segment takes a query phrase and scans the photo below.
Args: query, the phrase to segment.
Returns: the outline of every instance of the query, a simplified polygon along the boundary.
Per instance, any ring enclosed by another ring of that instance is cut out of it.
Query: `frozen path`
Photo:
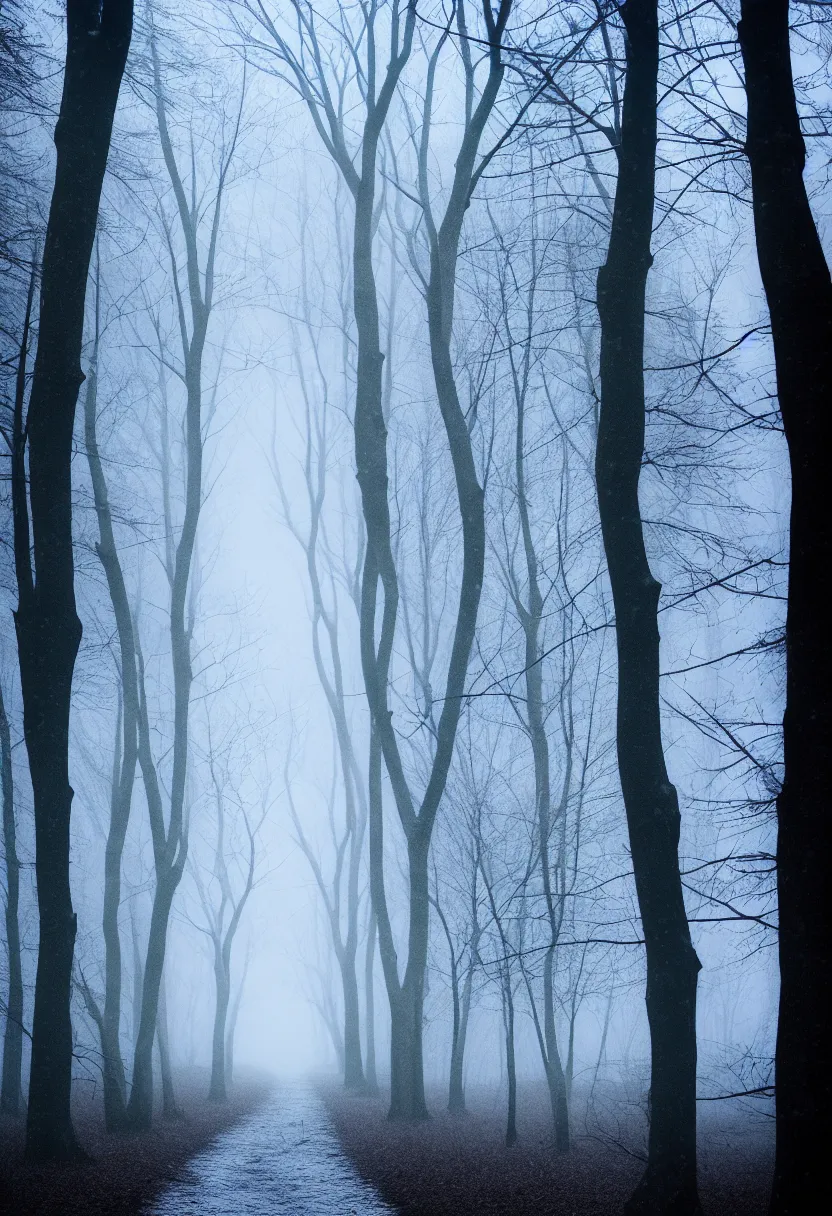
[[[147,1216],[389,1216],[393,1212],[357,1174],[341,1150],[322,1100],[310,1084],[280,1085],[261,1108],[222,1135],[209,1147],[190,1161],[184,1178],[168,1187],[146,1210]]]

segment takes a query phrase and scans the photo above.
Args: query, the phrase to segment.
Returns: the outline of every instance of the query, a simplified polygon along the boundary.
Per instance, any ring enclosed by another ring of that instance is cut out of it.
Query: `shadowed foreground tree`
[[[5,1011],[5,1027],[3,1045],[2,1085],[0,1089],[0,1111],[16,1118],[20,1114],[22,1101],[23,994],[19,915],[20,864],[17,851],[10,729],[2,688],[0,686],[0,795],[2,799],[3,833],[6,885],[5,918],[8,967],[8,993]]]
[[[615,610],[618,665],[617,754],[648,966],[646,999],[651,1041],[650,1115],[647,1168],[626,1208],[627,1212],[682,1216],[699,1211],[696,1170],[696,993],[699,962],[690,939],[678,859],[680,820],[677,793],[668,776],[662,744],[659,693],[659,636],[657,618],[660,589],[648,564],[639,499],[639,481],[645,437],[644,334],[646,283],[652,257],[650,249],[655,188],[659,38],[656,0],[628,0],[623,9],[627,55],[617,182],[607,258],[598,275],[597,300],[601,326],[601,401],[596,460],[596,479],[603,538]]]
[[[791,1216],[811,1210],[826,1185],[826,1154],[832,1116],[832,1066],[828,1025],[832,988],[827,882],[832,833],[829,804],[832,779],[832,652],[829,641],[829,604],[832,593],[832,525],[828,511],[829,410],[832,399],[832,280],[812,214],[803,177],[805,154],[792,76],[788,0],[744,0],[738,29],[745,71],[747,103],[746,153],[750,162],[757,254],[771,319],[778,397],[788,446],[792,479],[789,582],[786,630],[786,705],[784,719],[784,780],[777,800],[780,999],[775,1064],[776,1092],[776,1160],[771,1206],[772,1216]]]
[[[29,492],[34,568],[29,553],[29,512],[24,494],[18,494],[16,552],[19,606],[15,617],[23,698],[24,732],[33,787],[36,852],[35,862],[40,928],[34,1009],[26,1150],[28,1158],[41,1160],[73,1158],[80,1154],[70,1116],[72,1045],[70,998],[76,924],[69,884],[69,833],[72,796],[68,772],[69,719],[72,677],[82,631],[75,606],[71,490],[72,436],[78,394],[83,378],[80,365],[87,279],[117,100],[132,34],[133,0],[67,0],[67,47],[62,99],[54,136],[58,161],[43,254],[38,345],[28,414]]]

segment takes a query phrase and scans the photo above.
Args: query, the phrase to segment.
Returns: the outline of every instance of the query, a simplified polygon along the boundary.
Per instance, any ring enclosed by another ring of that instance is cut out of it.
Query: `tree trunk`
[[[163,974],[168,918],[178,879],[173,882],[164,875],[159,878],[152,911],[147,950],[142,981],[142,994],[139,1026],[136,1038],[133,1066],[132,1086],[128,1108],[128,1116],[131,1126],[138,1130],[147,1130],[152,1124],[153,1093],[152,1054]]]
[[[20,866],[16,848],[16,825],[14,809],[14,786],[8,718],[0,687],[0,780],[2,784],[4,849],[6,862],[7,894],[5,911],[9,973],[9,990],[4,1043],[2,1086],[0,1090],[0,1110],[15,1116],[22,1110],[23,989],[20,944],[19,906]],[[33,258],[23,325],[16,379],[13,419],[11,479],[12,485],[13,546],[16,572],[26,585],[30,585],[29,533],[26,482],[24,412],[27,366],[37,267]]]
[[[17,1118],[22,1111],[23,993],[19,917],[20,865],[16,849],[16,830],[14,806],[14,790],[9,723],[0,686],[0,775],[3,805],[3,834],[6,869],[6,898],[5,917],[9,983],[3,1046],[2,1086],[0,1090],[0,1111]]]
[[[556,1147],[559,1152],[568,1151],[570,1146],[569,1120],[567,1100],[567,1087],[556,1034],[553,981],[554,947],[552,946],[547,950],[544,962],[544,1040],[546,1051],[545,1067],[554,1127]]]
[[[428,1119],[425,1094],[423,1062],[423,1019],[425,975],[428,949],[429,909],[428,860],[429,836],[418,827],[408,842],[409,880],[409,920],[408,961],[395,1012],[391,1017],[391,1099],[390,1116],[413,1120]]]
[[[68,742],[72,676],[82,630],[75,606],[72,534],[71,467],[74,416],[82,375],[80,364],[87,279],[116,105],[132,32],[132,0],[105,0],[98,6],[83,0],[68,0],[66,65],[59,118],[55,130],[56,170],[43,256],[38,347],[28,415],[30,497],[35,571],[18,569],[19,606],[15,617],[24,707],[24,730],[33,788],[40,934],[34,1006],[26,1155],[33,1160],[67,1159],[80,1155],[70,1116],[72,1037],[70,1014],[71,978],[76,926],[69,884],[69,827],[73,793],[68,779]]]
[[[460,994],[457,960],[454,955],[452,943],[449,936],[450,956],[450,970],[452,1002],[452,1032],[448,1108],[450,1113],[464,1113],[465,1107],[462,1079],[463,1054],[460,1050],[462,1026],[462,1004]]]
[[[121,859],[127,823],[119,821],[119,777],[120,773],[122,713],[120,704],[117,717],[116,736],[116,750],[113,768],[110,824],[106,843],[102,925],[105,947],[105,997],[101,1025],[103,1065],[103,1092],[106,1130],[110,1132],[122,1130],[126,1116],[126,1087],[120,1040],[122,972],[121,945],[118,924],[121,890]]]
[[[183,1117],[176,1102],[170,1055],[166,997],[165,979],[163,974],[159,992],[156,1031],[159,1055],[162,1090],[162,1118],[166,1120],[177,1120]]]
[[[517,1142],[516,1110],[516,1097],[517,1089],[515,1052],[514,1007],[513,995],[509,984],[504,984],[503,995],[507,1079],[508,1090],[507,1103],[507,1124],[505,1142],[508,1148]]]
[[[448,1108],[451,1113],[465,1113],[464,1072],[465,1052],[472,994],[474,966],[472,959],[467,968],[462,993],[459,1026],[452,1055],[449,1088],[449,1104]]]
[[[375,914],[371,909],[367,936],[365,962],[365,1022],[366,1056],[365,1078],[367,1091],[374,1095],[378,1090],[375,1033],[375,987],[374,982],[377,924]]]
[[[131,942],[132,948],[132,981],[131,1004],[131,1030],[132,1044],[134,1051],[138,1037],[141,1015],[143,980],[143,967],[135,913],[133,903],[131,900],[130,909]]]
[[[344,1084],[347,1089],[361,1089],[364,1084],[364,1076],[360,1036],[360,1024],[358,986],[355,963],[355,952],[346,956],[342,966],[342,979],[344,1006]]]
[[[227,1101],[226,1035],[226,1027],[230,997],[230,977],[219,950],[215,950],[217,954],[214,967],[216,994],[215,1013],[212,1042],[212,1067],[209,1091],[209,1100],[223,1102]]]
[[[617,749],[638,900],[646,946],[647,974],[646,1004],[651,1036],[651,1106],[647,1169],[627,1207],[627,1212],[684,1215],[699,1211],[696,1170],[696,985],[700,965],[691,942],[678,863],[680,819],[676,790],[669,781],[662,747],[659,698],[659,640],[657,612],[660,591],[646,557],[638,490],[645,431],[644,360],[644,318],[654,199],[657,128],[658,26],[656,0],[628,0],[621,11],[627,31],[627,65],[617,183],[607,261],[598,274],[598,306],[601,323],[601,403],[596,463],[596,476],[602,531],[615,609],[618,664]]]
[[[750,162],[757,254],[771,319],[779,402],[789,451],[792,480],[789,583],[786,628],[786,705],[784,719],[784,782],[777,801],[780,997],[775,1063],[776,1091],[776,1157],[771,1216],[792,1216],[812,1210],[826,1183],[825,1158],[831,1128],[832,1076],[828,1022],[832,998],[832,976],[827,889],[832,830],[829,801],[832,778],[832,657],[827,630],[832,577],[832,527],[827,506],[829,457],[828,416],[832,392],[832,282],[803,181],[805,155],[792,80],[788,0],[743,0],[739,35],[745,69],[748,118],[746,152]]]
[[[413,982],[403,984],[395,1008],[391,1010],[391,1094],[389,1115],[390,1119],[401,1118],[413,1121],[426,1120],[428,1116],[424,1088],[422,1042],[422,989],[416,989]]]

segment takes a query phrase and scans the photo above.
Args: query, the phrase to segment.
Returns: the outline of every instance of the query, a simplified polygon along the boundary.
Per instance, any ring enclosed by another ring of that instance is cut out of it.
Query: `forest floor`
[[[342,1147],[361,1176],[404,1216],[619,1216],[641,1173],[642,1162],[628,1153],[639,1149],[644,1134],[636,1120],[626,1129],[619,1124],[589,1136],[580,1117],[575,1118],[572,1151],[566,1156],[555,1152],[545,1091],[528,1094],[518,1109],[518,1142],[506,1149],[504,1112],[493,1091],[468,1094],[469,1114],[451,1117],[443,1108],[447,1097],[439,1091],[428,1096],[432,1119],[416,1126],[387,1121],[387,1104],[381,1099],[351,1095],[331,1085],[322,1090]],[[765,1216],[773,1159],[770,1127],[747,1116],[709,1112],[700,1119],[700,1192],[705,1216]]]
[[[165,1122],[158,1118],[149,1132],[130,1135],[108,1135],[105,1131],[100,1100],[94,1101],[81,1084],[74,1105],[74,1123],[78,1139],[91,1160],[72,1166],[30,1166],[22,1160],[24,1121],[1,1120],[0,1127],[0,1213],[11,1216],[137,1216],[183,1169],[191,1158],[210,1144],[217,1135],[263,1103],[274,1085],[265,1075],[243,1075],[236,1081],[227,1105],[207,1102],[208,1072],[195,1069],[177,1075],[177,1100],[184,1118]]]

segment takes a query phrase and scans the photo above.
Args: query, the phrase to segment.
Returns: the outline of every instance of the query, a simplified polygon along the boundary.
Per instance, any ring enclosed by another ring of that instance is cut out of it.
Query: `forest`
[[[823,0],[0,0],[0,747],[3,927],[0,954],[0,1208],[14,1214],[488,1215],[805,1216],[818,1210],[832,1125],[832,939],[826,873],[832,849],[832,520],[830,516],[832,5]]]

